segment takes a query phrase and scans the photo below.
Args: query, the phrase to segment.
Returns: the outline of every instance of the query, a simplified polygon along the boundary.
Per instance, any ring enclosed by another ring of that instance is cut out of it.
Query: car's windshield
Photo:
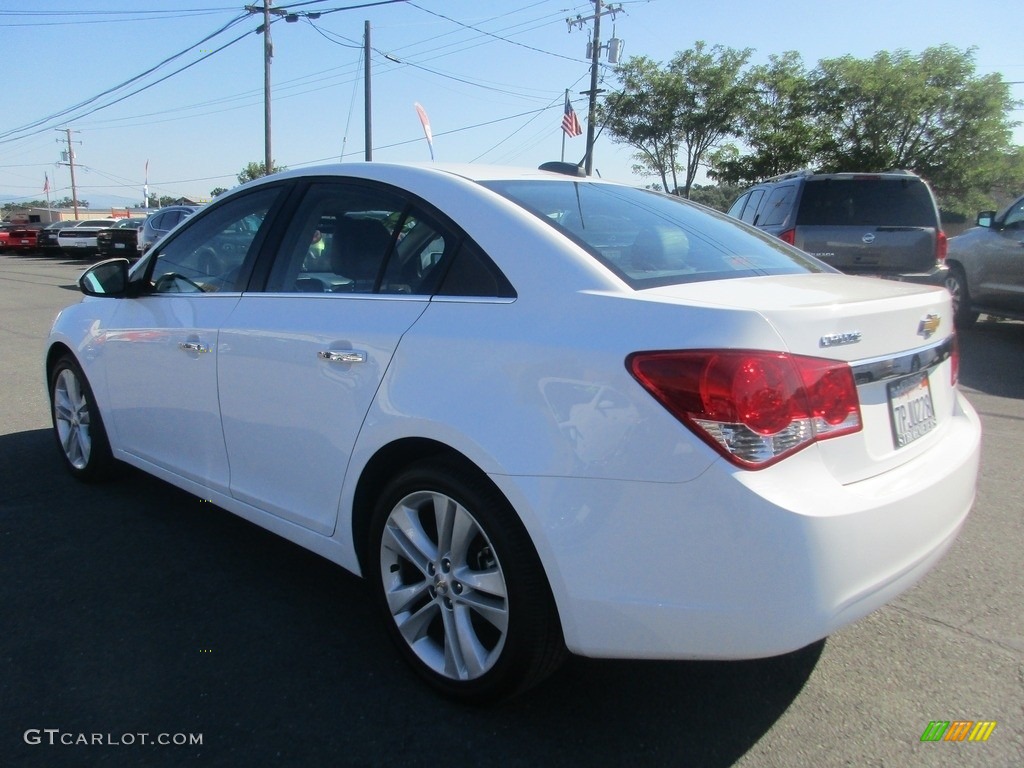
[[[833,271],[827,266],[775,240],[739,226],[735,221],[667,195],[623,186],[571,180],[482,181],[485,186],[510,199],[565,233],[635,289],[716,279],[774,274]]]

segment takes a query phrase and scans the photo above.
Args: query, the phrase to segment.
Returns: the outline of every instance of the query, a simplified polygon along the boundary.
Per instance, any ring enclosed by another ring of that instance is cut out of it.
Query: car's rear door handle
[[[318,358],[331,362],[346,363],[362,363],[367,361],[367,353],[363,351],[353,350],[343,350],[341,351],[329,350],[318,352]]]
[[[207,353],[210,351],[210,347],[199,342],[190,341],[188,342],[179,342],[178,347],[181,350],[190,352]]]

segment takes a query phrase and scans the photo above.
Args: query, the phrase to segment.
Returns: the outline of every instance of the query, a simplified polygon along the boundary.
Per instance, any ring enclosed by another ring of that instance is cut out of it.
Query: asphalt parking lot
[[[7,766],[355,765],[450,766],[1024,766],[1024,529],[1021,459],[1024,454],[1024,323],[982,321],[961,336],[962,387],[982,417],[985,435],[977,504],[959,540],[936,570],[893,604],[805,650],[775,659],[730,663],[573,660],[534,693],[494,709],[468,709],[438,698],[409,674],[392,649],[362,583],[333,565],[176,488],[129,469],[117,483],[80,486],[64,472],[52,441],[41,360],[47,329],[58,309],[79,299],[73,283],[86,262],[0,253],[0,710],[0,764]],[[921,737],[932,721],[995,721],[987,742],[925,742]]]

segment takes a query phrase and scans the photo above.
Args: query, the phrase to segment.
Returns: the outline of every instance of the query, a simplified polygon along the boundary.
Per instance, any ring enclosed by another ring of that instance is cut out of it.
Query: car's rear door
[[[265,290],[245,293],[220,331],[219,388],[225,440],[231,466],[231,494],[241,501],[327,536],[334,531],[347,466],[355,440],[401,339],[429,304],[431,286],[426,274],[443,256],[449,239],[408,207],[408,201],[397,192],[363,184],[327,180],[310,185],[297,209],[289,215],[290,226],[268,272]],[[412,242],[423,243],[412,259],[406,251]],[[309,246],[324,241],[323,254]]]

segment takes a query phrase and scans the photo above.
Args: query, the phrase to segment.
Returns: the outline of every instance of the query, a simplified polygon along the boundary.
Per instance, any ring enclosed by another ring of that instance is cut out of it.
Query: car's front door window
[[[241,289],[241,280],[247,271],[243,268],[254,255],[252,247],[260,233],[268,212],[280,193],[281,187],[268,187],[238,198],[227,204],[214,208],[161,247],[154,259],[150,280],[156,293],[186,293],[236,291]]]

